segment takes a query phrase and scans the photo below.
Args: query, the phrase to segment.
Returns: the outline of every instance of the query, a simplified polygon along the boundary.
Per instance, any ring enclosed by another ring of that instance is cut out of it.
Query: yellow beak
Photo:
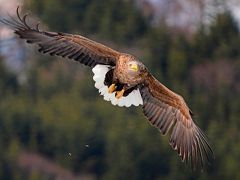
[[[136,64],[132,64],[131,67],[132,70],[137,71],[138,71],[138,65]]]

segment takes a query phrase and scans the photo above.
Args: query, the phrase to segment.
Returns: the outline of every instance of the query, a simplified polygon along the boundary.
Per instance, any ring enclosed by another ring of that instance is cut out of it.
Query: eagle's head
[[[138,61],[129,61],[128,64],[127,69],[128,67],[128,71],[132,74],[141,74],[147,71],[147,70],[146,66],[142,63]]]

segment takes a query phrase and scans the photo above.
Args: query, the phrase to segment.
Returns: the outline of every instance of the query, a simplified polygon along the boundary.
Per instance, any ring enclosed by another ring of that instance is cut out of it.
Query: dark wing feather
[[[144,85],[140,90],[143,100],[143,111],[146,116],[152,125],[158,128],[163,135],[167,134],[171,130],[170,144],[173,149],[177,151],[183,162],[189,163],[194,169],[198,167],[203,167],[204,163],[210,161],[214,156],[213,152],[207,140],[207,138],[200,129],[196,126],[191,117],[190,111],[183,98],[170,90],[163,85],[151,75],[149,74],[145,80]]]
[[[120,54],[120,53],[99,43],[93,41],[82,36],[63,33],[50,32],[44,31],[39,30],[39,24],[36,25],[36,27],[31,27],[26,23],[27,14],[20,18],[19,11],[18,7],[17,12],[18,19],[10,18],[9,20],[5,19],[0,20],[3,23],[7,25],[13,29],[22,39],[26,39],[27,43],[35,43],[40,47],[39,51],[44,53],[48,53],[51,55],[55,55],[59,56],[66,57],[73,59],[91,67],[95,66],[97,64],[105,64],[115,66],[117,60]]]

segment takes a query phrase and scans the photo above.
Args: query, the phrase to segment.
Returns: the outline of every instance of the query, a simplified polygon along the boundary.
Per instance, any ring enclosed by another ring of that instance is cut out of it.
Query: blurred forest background
[[[240,57],[240,35],[239,26],[225,1],[213,1],[211,8],[203,0],[199,0],[190,7],[191,13],[183,16],[182,21],[178,13],[182,3],[167,6],[171,9],[162,8],[162,13],[157,13],[156,6],[149,1],[117,0],[106,0],[102,1],[94,0],[25,0],[23,4],[24,13],[30,10],[35,22],[41,20],[43,28],[53,31],[61,31],[81,34],[110,46],[121,51],[133,54],[143,61],[157,78],[164,84],[184,97],[195,114],[195,121],[208,136],[214,150],[216,158],[204,171],[198,170],[193,172],[184,164],[168,144],[168,137],[164,137],[147,122],[139,107],[123,108],[113,106],[101,98],[94,86],[91,69],[70,60],[38,54],[36,47],[29,46],[14,36],[10,38],[18,45],[10,48],[8,41],[1,40],[0,87],[0,179],[29,179],[33,180],[44,179],[107,179],[111,180],[136,179],[240,179]],[[184,22],[185,18],[194,17],[196,7],[202,16],[189,23]],[[12,57],[22,62],[15,68],[9,68],[9,62]],[[180,18],[172,21],[170,16]],[[17,56],[11,57],[17,52]]]

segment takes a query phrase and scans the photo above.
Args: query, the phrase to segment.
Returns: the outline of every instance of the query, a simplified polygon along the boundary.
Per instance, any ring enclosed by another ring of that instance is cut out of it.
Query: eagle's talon
[[[116,97],[118,99],[120,99],[123,95],[125,91],[123,88],[121,91],[117,91],[116,94],[115,98]]]
[[[108,93],[110,93],[110,94],[114,92],[116,90],[116,86],[117,85],[113,84],[108,88]]]

